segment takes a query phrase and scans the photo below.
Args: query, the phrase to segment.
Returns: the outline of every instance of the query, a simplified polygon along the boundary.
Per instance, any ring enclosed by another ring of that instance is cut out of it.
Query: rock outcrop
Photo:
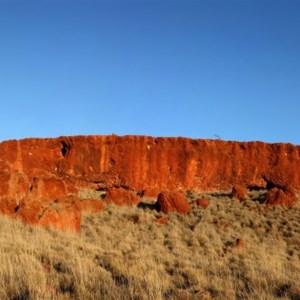
[[[204,198],[200,198],[195,200],[196,205],[201,207],[205,209],[206,208],[210,205],[210,203],[209,199]]]
[[[289,144],[268,144],[260,142],[229,142],[217,140],[196,140],[184,138],[158,138],[139,136],[79,136],[75,137],[64,137],[53,139],[29,139],[8,141],[0,143],[0,164],[2,171],[1,176],[8,176],[4,171],[9,169],[25,176],[23,180],[31,182],[34,177],[54,177],[74,180],[89,184],[93,183],[100,187],[127,186],[137,190],[142,190],[146,188],[157,188],[161,190],[176,189],[189,190],[231,190],[234,185],[249,185],[263,187],[270,181],[282,181],[287,182],[297,189],[300,189],[300,147]]]
[[[166,214],[176,212],[174,213],[186,214],[189,212],[190,208],[188,200],[182,192],[178,192],[174,191],[176,192],[163,192],[158,195],[158,198],[156,204],[156,208],[160,211]]]
[[[282,205],[286,207],[291,208],[296,204],[297,200],[294,190],[289,186],[286,186],[282,188],[274,187],[270,189],[267,195],[266,202],[267,205],[272,206]]]
[[[111,188],[108,191],[105,198],[104,199],[106,202],[113,203],[120,206],[126,205],[127,206],[137,205],[140,201],[140,198],[132,192],[122,189]]]
[[[247,196],[247,192],[248,194],[247,188],[243,186],[235,186],[237,185],[233,186],[231,194],[231,197],[234,198],[238,199],[240,201],[244,201]]]
[[[86,136],[62,137],[51,139],[28,139],[7,141],[0,143],[0,213],[17,216],[27,221],[44,225],[52,222],[60,228],[78,229],[80,225],[80,214],[86,209],[92,211],[101,211],[103,205],[100,198],[94,202],[83,204],[79,196],[79,190],[105,191],[115,188],[120,188],[134,192],[154,194],[164,190],[179,191],[193,190],[198,191],[231,191],[234,186],[242,186],[250,188],[273,188],[287,183],[295,189],[300,191],[300,147],[289,144],[268,144],[260,142],[229,142],[218,140],[198,140],[183,138],[159,138],[140,136],[120,136]]]

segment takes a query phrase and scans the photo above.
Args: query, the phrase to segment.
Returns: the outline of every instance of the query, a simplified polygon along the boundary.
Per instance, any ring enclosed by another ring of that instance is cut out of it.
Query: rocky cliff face
[[[153,188],[159,190],[164,190],[229,191],[235,185],[259,188],[270,186],[281,186],[287,183],[300,191],[300,147],[289,144],[268,144],[260,142],[229,142],[217,140],[199,140],[183,138],[159,138],[140,136],[78,136],[50,139],[28,139],[7,141],[0,143],[0,200],[2,204],[0,211],[7,214],[25,216],[24,209],[37,211],[32,222],[44,224],[51,214],[58,214],[65,210],[69,219],[71,206],[80,211],[80,207],[85,207],[78,198],[79,192],[84,189],[97,190],[115,187],[122,187],[128,190],[140,191],[146,188]],[[81,225],[79,220],[74,226],[75,230]],[[78,214],[73,219],[81,219]],[[57,227],[64,227],[63,223]]]

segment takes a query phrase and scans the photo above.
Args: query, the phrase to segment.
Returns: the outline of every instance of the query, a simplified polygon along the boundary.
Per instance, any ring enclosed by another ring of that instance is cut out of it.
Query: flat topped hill
[[[89,191],[92,196],[85,200],[99,200],[101,191],[112,189],[120,189],[136,193],[142,193],[146,190],[163,191],[182,191],[193,190],[199,192],[219,192],[230,191],[236,186],[248,189],[270,189],[275,188],[283,190],[288,186],[300,191],[300,146],[282,143],[270,144],[259,142],[238,142],[181,138],[159,138],[144,136],[113,136],[81,136],[38,139],[13,140],[0,143],[0,190],[1,212],[10,215],[17,215],[28,222],[45,225],[61,219],[61,214],[64,214],[64,223],[59,226],[68,228],[74,226],[77,230],[80,225],[80,215],[74,212],[84,209],[99,210],[103,208],[101,201],[77,201],[83,191]]]
[[[238,142],[181,138],[158,138],[143,136],[112,136],[86,136],[62,137],[51,139],[29,139],[8,141],[0,143],[0,155],[1,169],[8,168],[13,171],[23,172],[31,181],[33,177],[46,176],[54,176],[58,178],[68,178],[72,177],[90,183],[96,183],[104,187],[111,186],[126,186],[134,190],[138,190],[148,187],[155,187],[159,189],[194,189],[198,191],[207,190],[229,190],[236,184],[264,187],[270,182],[287,182],[300,190],[300,146],[280,143],[276,144],[269,144],[261,142]]]

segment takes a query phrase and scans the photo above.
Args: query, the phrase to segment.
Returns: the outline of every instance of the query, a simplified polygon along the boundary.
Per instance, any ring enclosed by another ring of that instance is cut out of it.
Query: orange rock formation
[[[188,200],[182,192],[163,192],[158,195],[158,198],[156,204],[157,209],[162,212],[166,214],[173,212],[176,212],[182,214],[186,214],[189,212],[190,208]]]
[[[108,189],[105,199],[106,202],[113,203],[120,206],[126,205],[127,206],[135,205],[139,203],[140,202],[140,198],[136,195],[132,193],[129,191],[121,189],[111,188],[113,189]]]
[[[120,187],[128,190],[141,192],[145,189],[163,190],[229,191],[235,186],[257,187],[278,186],[283,186],[287,183],[295,189],[300,190],[300,147],[289,144],[268,144],[260,142],[229,142],[217,140],[199,140],[183,138],[159,138],[140,136],[112,136],[86,136],[62,137],[51,139],[28,139],[7,141],[0,143],[0,199],[1,203],[0,212],[11,215],[16,215],[36,223],[51,224],[51,215],[70,215],[69,211],[79,211],[72,216],[74,223],[71,227],[77,230],[78,226],[78,216],[87,205],[81,204],[77,197],[80,189],[91,189],[96,190]],[[25,211],[32,211],[29,218]],[[58,228],[64,227],[61,223]]]
[[[197,205],[205,209],[206,208],[210,205],[210,203],[209,199],[201,198],[195,200],[196,205]]]
[[[231,197],[232,197],[237,199],[241,201],[245,200],[245,199],[247,196],[247,192],[248,192],[246,187],[240,186],[235,186],[232,188]]]

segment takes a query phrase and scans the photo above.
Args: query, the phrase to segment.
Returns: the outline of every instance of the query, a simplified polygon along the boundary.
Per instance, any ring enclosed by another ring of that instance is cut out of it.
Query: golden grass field
[[[267,209],[264,204],[258,203],[259,195],[252,193],[251,199],[240,202],[225,195],[209,194],[203,196],[210,198],[210,205],[205,209],[191,204],[191,211],[187,216],[172,214],[168,215],[169,223],[165,225],[155,223],[154,219],[165,215],[149,208],[107,206],[103,214],[85,215],[82,221],[82,229],[80,234],[69,233],[27,226],[18,221],[4,217],[0,217],[0,299],[136,299],[256,299],[285,299],[300,300],[300,204],[292,209],[280,207]],[[198,195],[189,191],[188,196],[191,203]],[[245,247],[237,247],[236,239],[242,239]]]

